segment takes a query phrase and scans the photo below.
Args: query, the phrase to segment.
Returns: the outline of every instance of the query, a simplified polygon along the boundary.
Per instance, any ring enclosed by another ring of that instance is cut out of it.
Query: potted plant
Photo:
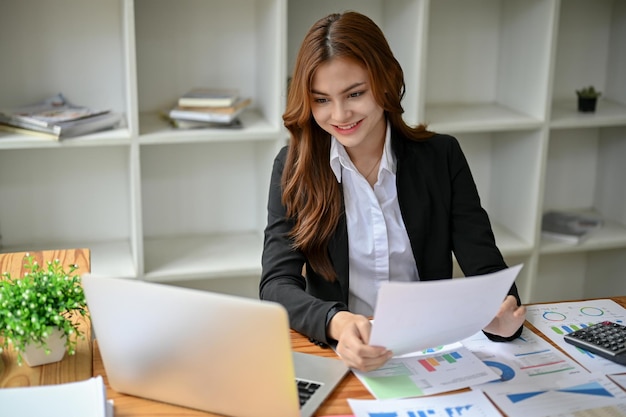
[[[78,265],[69,265],[67,272],[58,259],[54,261],[48,261],[46,266],[42,267],[28,252],[25,256],[24,276],[15,278],[5,271],[0,278],[0,352],[11,345],[17,354],[17,362],[21,367],[23,359],[31,366],[62,360],[66,350],[71,355],[75,353],[79,337],[84,338],[84,333],[80,330],[78,318],[88,316],[85,297],[81,284],[80,276],[76,272]],[[33,349],[45,352],[44,359],[29,359]],[[60,353],[51,354],[55,345],[60,347]]]
[[[576,91],[578,98],[578,111],[583,112],[595,112],[596,108],[597,100],[601,95],[602,93],[596,90],[593,86],[589,86]]]

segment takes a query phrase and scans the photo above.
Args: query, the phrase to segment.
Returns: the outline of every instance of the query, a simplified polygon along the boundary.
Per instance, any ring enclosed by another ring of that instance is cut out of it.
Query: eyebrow
[[[340,94],[344,94],[353,89],[363,85],[367,83],[364,81],[362,82],[358,82],[351,85],[346,88],[340,92]],[[328,94],[312,89],[311,92],[313,94],[327,96]]]

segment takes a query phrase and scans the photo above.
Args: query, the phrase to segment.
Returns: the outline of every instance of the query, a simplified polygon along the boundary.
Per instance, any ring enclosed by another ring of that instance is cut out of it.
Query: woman
[[[427,131],[424,126],[410,127],[403,122],[401,101],[405,88],[402,70],[379,27],[367,17],[355,12],[328,15],[314,24],[304,39],[296,61],[283,120],[290,133],[290,144],[281,150],[275,160],[270,187],[260,289],[260,298],[281,303],[288,311],[292,328],[320,342],[337,343],[336,350],[348,366],[364,371],[377,369],[393,355],[384,346],[369,346],[370,320],[380,283],[389,280],[422,281],[452,277],[453,251],[465,275],[479,275],[497,271],[507,267],[496,244],[488,217],[482,206],[469,167],[456,139]],[[514,284],[498,314],[483,331],[493,340],[510,340],[518,337],[526,314]]]

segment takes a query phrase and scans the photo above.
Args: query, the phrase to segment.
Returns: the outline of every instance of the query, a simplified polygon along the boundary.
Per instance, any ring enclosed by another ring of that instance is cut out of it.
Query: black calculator
[[[619,364],[626,365],[626,326],[618,323],[607,321],[603,321],[575,331],[565,335],[564,339],[566,342]]]

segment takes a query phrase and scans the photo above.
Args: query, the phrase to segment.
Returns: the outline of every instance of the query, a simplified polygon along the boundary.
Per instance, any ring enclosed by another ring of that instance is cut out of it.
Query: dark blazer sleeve
[[[457,140],[453,138],[451,156],[453,160],[452,180],[457,191],[452,194],[452,234],[453,250],[459,265],[466,275],[479,275],[503,269],[507,266],[496,244],[490,221],[487,212],[483,209],[475,183],[468,164]],[[523,329],[522,325],[511,337],[503,337],[485,332],[486,337],[494,341],[507,341],[512,340],[520,336]],[[517,306],[522,305],[516,284],[514,282],[508,293],[516,298]]]
[[[488,215],[482,206],[470,168],[457,140],[451,136],[438,134],[424,141],[410,141],[397,136],[392,143],[398,160],[397,171],[397,182],[399,203],[421,280],[430,280],[452,277],[452,252],[456,258],[461,269],[466,276],[481,275],[501,270],[507,266],[497,246]],[[508,338],[487,334],[490,339],[501,341],[515,339],[521,332],[521,327],[515,334]],[[508,293],[516,298],[519,306],[521,302],[515,283]]]
[[[327,283],[320,277],[315,277],[317,284],[329,287],[326,291],[327,296],[320,298],[307,292],[307,281],[303,275],[303,267],[306,261],[304,255],[299,251],[293,249],[291,240],[288,235],[293,226],[293,222],[286,217],[286,209],[282,203],[281,178],[287,151],[286,146],[279,153],[275,159],[271,179],[268,201],[268,209],[267,224],[264,234],[264,246],[262,258],[262,274],[260,282],[259,293],[261,299],[277,302],[284,306],[288,312],[291,328],[319,341],[328,343],[326,332],[326,315],[334,307],[347,310],[346,304],[342,302],[342,297],[333,297],[328,295],[335,293],[340,294],[337,283]]]

